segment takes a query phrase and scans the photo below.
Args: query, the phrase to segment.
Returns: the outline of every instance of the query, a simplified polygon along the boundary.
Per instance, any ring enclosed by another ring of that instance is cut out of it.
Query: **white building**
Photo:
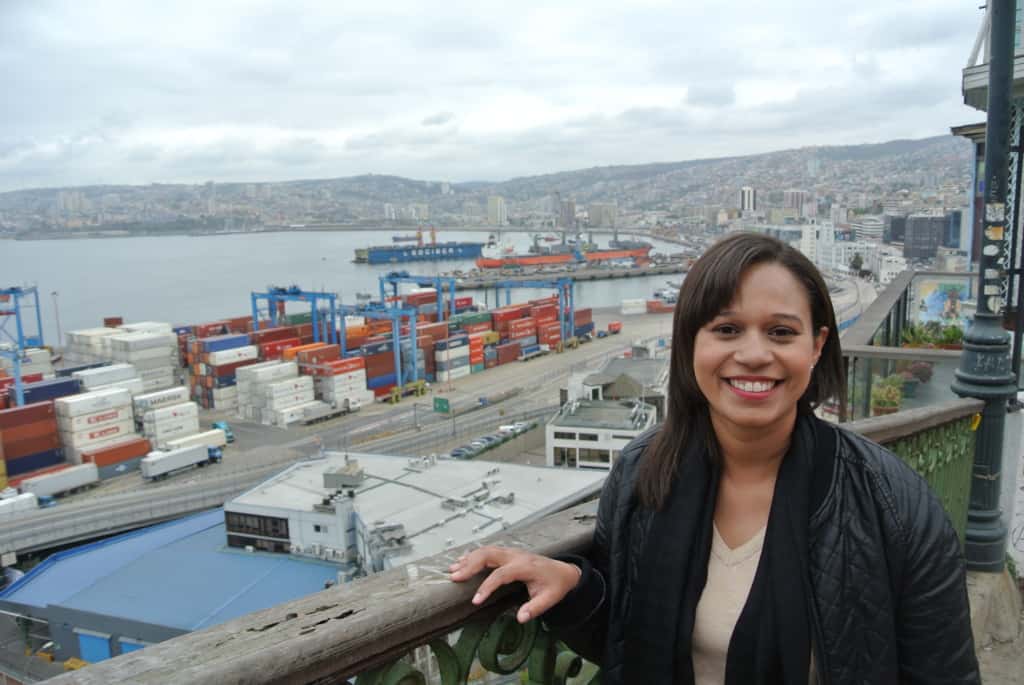
[[[617,225],[618,208],[615,203],[591,203],[588,207],[589,224],[593,227],[608,227],[613,228]]]
[[[556,466],[574,470],[585,469],[609,470],[625,446],[636,437],[656,424],[656,410],[654,406],[637,400],[573,400],[565,404],[556,416],[549,421],[546,427],[546,453],[548,466]]]
[[[899,276],[899,274],[908,269],[908,265],[906,259],[899,254],[880,254],[878,260],[878,267],[876,272],[880,285],[885,286],[889,284]]]
[[[535,467],[478,460],[463,461],[432,457],[407,458],[381,455],[327,452],[324,457],[304,460],[224,504],[227,546],[318,558],[352,565],[354,575],[386,570],[515,525],[530,522],[592,497],[599,491],[605,474],[597,472]]]
[[[865,215],[857,218],[852,224],[856,240],[863,241],[881,242],[882,241],[885,224],[882,217]]]
[[[756,212],[758,207],[757,196],[757,190],[748,186],[743,186],[740,191],[740,210],[744,215],[751,213]]]
[[[487,207],[488,224],[495,226],[503,226],[507,224],[507,209],[503,196],[489,196]]]

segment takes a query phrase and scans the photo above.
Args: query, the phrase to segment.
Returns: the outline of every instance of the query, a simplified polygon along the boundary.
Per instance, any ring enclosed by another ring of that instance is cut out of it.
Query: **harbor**
[[[590,266],[559,268],[547,268],[527,271],[521,270],[512,271],[508,270],[480,272],[459,276],[456,281],[456,289],[461,290],[479,290],[495,287],[502,283],[515,282],[523,282],[540,279],[561,278],[569,278],[577,282],[628,279],[677,274],[686,274],[691,263],[687,260],[620,268],[610,267]]]

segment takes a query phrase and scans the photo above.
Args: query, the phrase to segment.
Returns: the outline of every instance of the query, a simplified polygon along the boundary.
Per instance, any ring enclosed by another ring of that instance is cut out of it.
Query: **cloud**
[[[424,118],[421,122],[423,126],[439,126],[451,122],[456,118],[453,112],[440,112]]]
[[[281,0],[186,1],[165,5],[114,0],[89,6],[39,0],[0,2],[0,79],[7,89],[0,113],[0,190],[62,184],[268,180],[381,173],[432,179],[493,180],[581,167],[677,160],[817,144],[848,143],[942,133],[953,123],[980,118],[960,102],[960,73],[983,15],[960,0],[834,0],[778,0],[731,11],[718,3],[594,0],[509,10],[500,2],[457,0],[427,9],[413,0],[391,0],[373,5],[296,7]]]

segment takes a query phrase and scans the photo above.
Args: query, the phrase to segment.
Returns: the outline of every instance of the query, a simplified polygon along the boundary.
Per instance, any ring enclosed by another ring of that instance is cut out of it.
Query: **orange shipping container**
[[[327,345],[324,343],[313,343],[309,344],[306,344],[284,350],[282,354],[282,360],[289,361],[295,360],[299,352],[316,349]]]
[[[148,454],[151,449],[150,442],[143,438],[136,438],[116,444],[82,452],[82,463],[93,463],[100,467],[107,466],[119,463]]]

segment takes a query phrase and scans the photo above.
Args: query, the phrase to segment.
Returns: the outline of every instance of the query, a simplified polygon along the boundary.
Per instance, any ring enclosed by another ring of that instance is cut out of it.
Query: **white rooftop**
[[[367,526],[377,521],[403,524],[413,551],[394,559],[398,564],[441,552],[450,547],[484,537],[509,526],[527,522],[565,508],[598,493],[608,472],[577,469],[560,469],[471,460],[437,459],[433,464],[423,459],[349,452],[349,460],[357,460],[367,477],[355,491],[354,507]],[[324,457],[301,462],[229,502],[226,509],[236,506],[293,511],[309,511],[335,492],[324,487],[323,472],[345,466],[344,453],[327,452]],[[489,497],[513,494],[512,503],[472,504],[472,495],[482,493],[485,479],[491,483]],[[467,500],[470,506],[443,507],[448,499]]]

